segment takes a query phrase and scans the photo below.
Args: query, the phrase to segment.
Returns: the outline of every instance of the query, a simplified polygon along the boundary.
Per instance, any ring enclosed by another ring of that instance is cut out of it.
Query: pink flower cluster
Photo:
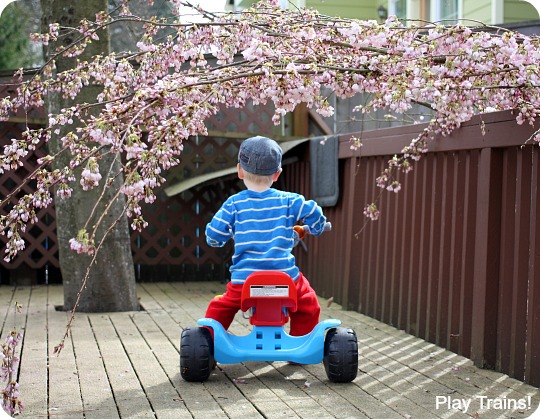
[[[95,157],[90,157],[86,166],[83,170],[81,174],[80,184],[83,188],[83,190],[87,190],[92,188],[98,185],[102,177],[99,171],[99,166]]]
[[[373,221],[374,221],[378,220],[380,216],[380,212],[376,204],[375,203],[371,203],[364,208],[363,214],[367,217]]]
[[[94,254],[95,249],[93,237],[90,237],[89,233],[85,229],[81,229],[78,233],[76,238],[72,238],[69,240],[70,248],[78,253]]]
[[[22,339],[22,334],[15,329],[12,329],[1,346],[0,357],[0,381],[6,382],[5,386],[2,390],[2,397],[0,400],[0,407],[11,416],[23,412],[23,403],[19,398],[19,385],[16,380],[19,361],[17,353],[17,347]],[[17,305],[18,309],[21,306]]]
[[[4,152],[3,150],[2,160],[0,160],[0,174],[13,169],[16,169],[23,164],[22,160],[28,153],[26,142],[23,140],[12,139],[10,144],[4,146]]]

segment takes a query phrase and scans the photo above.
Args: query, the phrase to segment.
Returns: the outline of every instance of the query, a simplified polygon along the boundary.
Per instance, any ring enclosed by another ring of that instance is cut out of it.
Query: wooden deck
[[[182,328],[196,323],[196,319],[203,316],[208,301],[225,290],[222,283],[177,283],[140,283],[138,293],[144,310],[139,312],[96,314],[78,313],[71,333],[60,356],[53,355],[53,350],[63,336],[68,316],[54,308],[63,304],[62,286],[0,287],[0,321],[2,340],[14,324],[24,330],[19,381],[25,409],[21,417],[36,418],[258,418],[404,418],[530,417],[540,404],[540,390],[500,374],[475,368],[469,360],[357,313],[343,310],[336,303],[327,308],[327,300],[321,299],[323,318],[340,317],[344,325],[355,329],[359,338],[360,353],[358,378],[351,384],[335,384],[328,382],[322,365],[294,366],[281,362],[271,363],[259,362],[219,366],[206,383],[186,383],[179,375],[179,339]],[[245,333],[247,323],[239,314],[231,328],[232,333]],[[23,311],[15,316],[13,307],[16,301],[23,305]],[[471,402],[466,411],[462,400]],[[517,406],[518,401],[525,402],[525,407]]]

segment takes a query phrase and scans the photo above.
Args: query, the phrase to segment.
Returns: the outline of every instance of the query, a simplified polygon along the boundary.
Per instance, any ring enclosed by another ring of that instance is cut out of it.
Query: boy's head
[[[276,141],[266,137],[260,136],[256,136],[247,139],[241,144],[238,156],[238,162],[244,171],[255,175],[264,176],[271,176],[281,170],[282,150]]]

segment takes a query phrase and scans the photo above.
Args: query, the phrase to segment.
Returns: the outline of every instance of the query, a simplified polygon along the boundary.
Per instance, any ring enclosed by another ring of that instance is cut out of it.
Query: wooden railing
[[[297,251],[300,266],[319,294],[333,298],[349,309],[356,310],[470,358],[478,365],[497,370],[540,387],[540,238],[539,151],[537,145],[523,145],[534,130],[529,126],[518,126],[509,111],[474,118],[449,137],[435,140],[411,173],[398,176],[403,189],[397,194],[379,189],[375,180],[395,153],[399,153],[424,127],[420,125],[394,128],[361,133],[364,146],[356,153],[350,149],[349,136],[340,137],[340,199],[335,207],[324,209],[333,224],[332,232],[317,238],[308,238],[309,253]],[[283,174],[285,187],[309,195],[309,164],[300,162]],[[380,220],[370,223],[363,214],[364,205],[377,201],[381,214]]]

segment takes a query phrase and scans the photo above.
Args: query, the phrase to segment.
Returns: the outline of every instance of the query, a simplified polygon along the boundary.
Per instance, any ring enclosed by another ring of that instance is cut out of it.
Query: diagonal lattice
[[[206,246],[204,234],[205,226],[227,196],[240,190],[243,184],[233,175],[191,189],[176,196],[168,197],[158,190],[158,199],[154,204],[145,206],[143,210],[149,226],[140,233],[135,231],[131,233],[132,250],[135,264],[153,266],[161,265],[224,266],[230,253],[230,248],[216,249]],[[241,110],[223,110],[206,124],[213,132],[222,131],[232,138],[205,137],[193,138],[186,141],[180,164],[166,173],[167,185],[199,175],[231,167],[236,164],[239,145],[246,135],[265,134],[270,135],[275,128],[271,121],[272,112],[270,107],[251,107]],[[55,209],[53,205],[38,212],[38,222],[29,226],[24,235],[27,248],[10,263],[0,258],[0,265],[8,269],[15,269],[23,265],[36,269],[46,266],[59,267]],[[23,166],[16,170],[0,174],[0,200],[5,198],[21,185],[20,189],[0,211],[4,216],[20,196],[34,192],[35,182],[24,184],[25,179],[37,167],[37,159],[47,154],[43,146],[23,161]],[[12,138],[20,138],[26,125],[13,122],[5,122],[0,125],[0,144],[9,144]],[[34,116],[43,117],[43,109],[32,110]],[[0,235],[0,249],[5,250],[5,237]],[[1,87],[0,94],[9,94],[9,88]]]
[[[48,208],[40,209],[37,214],[38,222],[29,225],[26,232],[21,235],[26,242],[26,249],[11,262],[3,261],[3,253],[0,264],[9,269],[13,269],[25,264],[32,268],[39,268],[47,265],[58,266],[58,250],[56,236],[56,226],[54,205]],[[10,210],[19,197],[33,193],[35,186],[35,182],[25,183],[25,178],[36,169],[38,158],[47,154],[43,147],[23,159],[23,166],[16,170],[0,174],[0,200],[8,199],[8,203],[3,207],[0,213],[4,215]],[[26,127],[22,124],[3,123],[0,127],[0,138],[4,138],[3,144],[10,144],[12,138],[19,138]],[[0,247],[3,251],[5,247],[5,237],[0,235]],[[8,198],[19,187],[21,188],[12,196]]]

